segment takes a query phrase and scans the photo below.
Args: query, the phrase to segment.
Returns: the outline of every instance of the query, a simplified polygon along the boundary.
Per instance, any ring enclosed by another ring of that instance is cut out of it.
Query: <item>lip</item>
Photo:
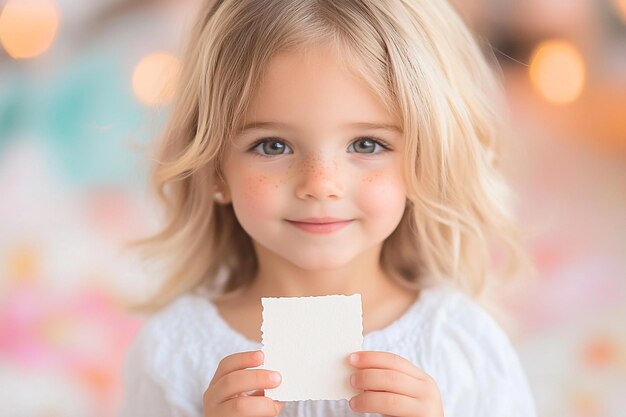
[[[315,219],[319,222],[310,222],[311,218],[307,219],[303,219],[306,221],[296,221],[286,220],[291,224],[306,232],[314,234],[327,234],[335,232],[345,227],[350,224],[353,220],[328,221],[329,218]]]
[[[318,224],[333,223],[349,221],[351,220],[347,219],[343,219],[331,217],[308,217],[308,218],[289,220],[287,221],[302,223],[311,223]]]

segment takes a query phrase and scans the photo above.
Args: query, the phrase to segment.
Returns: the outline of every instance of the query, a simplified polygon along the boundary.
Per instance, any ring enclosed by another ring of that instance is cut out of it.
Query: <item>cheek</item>
[[[371,173],[362,179],[361,184],[361,190],[359,193],[359,204],[366,213],[373,216],[379,215],[392,218],[394,213],[398,212],[403,213],[406,199],[406,194],[404,188],[402,179],[400,173],[380,171]]]
[[[234,188],[233,201],[236,210],[242,214],[258,217],[263,217],[275,212],[274,208],[280,200],[277,191],[280,190],[280,180],[266,175],[243,173],[239,177],[237,183]]]

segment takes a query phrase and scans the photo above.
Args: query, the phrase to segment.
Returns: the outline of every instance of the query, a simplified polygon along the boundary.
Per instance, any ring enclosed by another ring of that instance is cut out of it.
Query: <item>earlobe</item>
[[[223,189],[227,189],[227,185],[220,171],[216,171],[217,183],[214,187],[213,200],[221,204],[226,204],[230,202],[227,196],[227,192]]]
[[[213,200],[221,204],[226,204],[230,202],[228,198],[227,197],[225,192],[221,191],[216,187],[215,191],[213,195]]]
[[[216,191],[213,196],[214,200],[218,202],[222,202],[224,200],[224,196],[222,192],[218,191]]]

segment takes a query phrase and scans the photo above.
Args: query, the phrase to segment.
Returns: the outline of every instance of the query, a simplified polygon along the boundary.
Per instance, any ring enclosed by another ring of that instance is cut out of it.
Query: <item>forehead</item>
[[[362,122],[398,125],[398,118],[388,112],[366,82],[347,66],[333,47],[317,46],[293,52],[282,53],[273,58],[268,64],[246,115],[244,125],[260,121],[270,121],[309,126],[331,126]]]

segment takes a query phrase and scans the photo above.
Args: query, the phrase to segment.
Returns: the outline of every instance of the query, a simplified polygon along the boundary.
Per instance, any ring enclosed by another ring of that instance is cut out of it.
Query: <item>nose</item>
[[[340,180],[339,169],[335,159],[331,155],[325,156],[318,153],[308,156],[298,168],[298,183],[296,189],[296,194],[298,198],[307,200],[309,199],[324,200],[329,199],[333,200],[342,198],[344,194],[343,187]]]

